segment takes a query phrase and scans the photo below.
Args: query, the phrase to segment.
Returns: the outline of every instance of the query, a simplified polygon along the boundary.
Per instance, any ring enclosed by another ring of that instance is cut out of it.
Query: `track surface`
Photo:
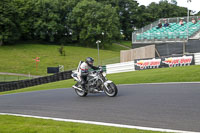
[[[78,97],[75,93],[73,89],[63,89],[51,90],[32,92],[4,95],[0,96],[0,113],[8,113],[23,114],[41,116],[61,118],[83,120],[104,122],[130,125],[148,127],[161,128],[179,130],[193,131],[200,132],[200,83],[196,83],[194,84],[190,83],[184,84],[186,83],[177,84],[156,84],[126,85],[122,85],[118,86],[119,92],[117,97],[113,98],[108,97],[104,94],[97,94],[93,95],[91,94],[84,98]]]

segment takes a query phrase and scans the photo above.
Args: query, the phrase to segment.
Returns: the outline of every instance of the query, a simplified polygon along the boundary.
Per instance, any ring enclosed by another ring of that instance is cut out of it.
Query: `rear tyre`
[[[88,93],[84,91],[82,91],[75,89],[76,94],[81,97],[83,97],[87,96]],[[75,86],[79,88],[83,88],[82,87],[81,85],[77,83]]]
[[[107,87],[108,89],[108,91],[105,87],[104,91],[107,96],[111,97],[115,97],[117,95],[118,91],[117,86],[113,83],[109,83]]]

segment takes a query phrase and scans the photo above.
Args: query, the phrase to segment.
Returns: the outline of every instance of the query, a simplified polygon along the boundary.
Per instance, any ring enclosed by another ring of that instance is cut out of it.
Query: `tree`
[[[137,23],[135,23],[135,26],[138,28],[144,27],[144,26],[149,24],[154,21],[152,16],[151,13],[148,12],[147,7],[143,6],[145,5],[140,5],[142,6],[138,6],[140,7],[138,8],[136,17]]]
[[[58,2],[54,0],[39,0],[34,4],[36,4],[36,8],[34,9],[35,19],[34,25],[35,33],[36,37],[43,40],[52,42],[55,41],[55,35],[59,34],[58,33],[59,24],[58,26],[57,22],[59,21],[58,11],[58,7],[57,9]]]
[[[5,43],[10,43],[14,42],[14,41],[19,39],[21,35],[20,32],[19,26],[19,22],[17,18],[17,15],[16,10],[17,10],[14,5],[12,1],[8,0],[1,0],[0,3],[0,11],[2,11],[0,17],[0,45],[7,44]]]
[[[187,16],[187,8],[177,6],[176,0],[162,0],[158,3],[151,3],[148,7],[143,6],[139,6],[136,0],[67,0],[0,0],[0,45],[9,43],[13,43],[19,40],[41,40],[45,42],[56,42],[62,44],[68,42],[75,42],[73,41],[84,43],[87,45],[95,45],[96,40],[100,39],[106,42],[110,42],[111,40],[120,39],[120,32],[122,32],[125,39],[131,40],[131,34],[134,30],[135,27],[140,28],[157,20],[161,18],[178,17]]]
[[[140,17],[146,17],[145,22],[146,20],[145,24],[147,24],[157,20],[161,18],[179,17],[180,17],[188,15],[187,14],[187,9],[183,7],[180,7],[175,4],[170,3],[166,0],[161,0],[158,4],[153,2],[145,9],[145,7],[139,7],[144,11],[141,11],[141,9],[139,10],[143,13],[141,13]],[[144,19],[143,20],[144,22]]]
[[[133,32],[133,28],[136,27],[136,23],[138,22],[136,18],[137,18],[138,12],[138,3],[136,1],[132,0],[119,0],[119,4],[118,11],[120,20],[121,28],[122,29],[127,40],[131,40],[132,32]]]
[[[112,8],[111,5],[104,5],[95,1],[96,0],[84,0],[80,2],[79,2],[73,10],[71,16],[71,27],[73,31],[73,32],[76,36],[77,40],[84,44],[92,46],[96,45],[95,41],[96,42],[99,38],[105,42],[109,42],[119,37],[120,36],[119,27],[119,19],[117,14],[115,8]]]
[[[138,22],[136,18],[137,18],[138,12],[138,6],[139,4],[134,0],[96,0],[99,2],[103,3],[104,5],[109,4],[113,7],[117,9],[116,10],[120,20],[120,28],[123,32],[124,36],[125,34],[125,39],[131,40],[129,39],[131,39],[131,35],[133,31],[133,28],[136,27],[136,26]]]
[[[200,16],[200,10],[196,15],[196,16]]]
[[[21,40],[30,40],[35,39],[34,36],[35,28],[34,30],[34,25],[35,21],[38,16],[34,13],[34,9],[36,8],[36,4],[38,0],[14,0],[13,3],[16,10],[18,22],[20,30],[21,36]]]
[[[177,17],[187,16],[187,8],[181,7],[178,6],[170,3],[166,0],[164,1],[160,1],[159,4],[159,8],[161,9],[160,11],[162,12],[158,13],[161,15],[158,17],[162,18]]]
[[[154,21],[155,21],[160,17],[160,13],[162,9],[158,6],[160,5],[154,2],[153,1],[150,5],[149,3],[149,7],[148,5],[146,10],[148,11],[145,13],[149,13],[149,17],[153,18],[152,19],[151,22]]]

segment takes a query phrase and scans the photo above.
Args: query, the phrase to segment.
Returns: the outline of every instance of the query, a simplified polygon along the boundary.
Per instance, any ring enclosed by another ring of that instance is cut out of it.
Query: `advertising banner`
[[[182,55],[171,56],[159,58],[147,59],[135,60],[135,70],[140,70],[151,69],[167,67],[171,67],[186,66],[192,65],[196,64],[194,62],[194,55],[192,54],[188,55],[180,56]]]
[[[149,59],[145,60],[135,60],[135,70],[142,70],[146,69],[159,68],[161,67],[161,59]]]
[[[163,58],[162,61],[162,66],[165,67],[172,67],[185,66],[194,65],[194,56],[190,56],[192,55],[188,56],[176,57],[171,57]]]

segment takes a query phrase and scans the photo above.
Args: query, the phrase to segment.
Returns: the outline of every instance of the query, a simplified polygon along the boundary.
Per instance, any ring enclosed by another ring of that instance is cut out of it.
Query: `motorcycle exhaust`
[[[71,87],[75,89],[76,89],[80,91],[84,91],[82,89],[77,87],[75,85]]]
[[[77,87],[75,85],[71,87],[75,89],[77,90],[82,91],[83,91],[81,88]],[[94,93],[101,93],[105,91],[102,91],[94,90],[93,94]]]

